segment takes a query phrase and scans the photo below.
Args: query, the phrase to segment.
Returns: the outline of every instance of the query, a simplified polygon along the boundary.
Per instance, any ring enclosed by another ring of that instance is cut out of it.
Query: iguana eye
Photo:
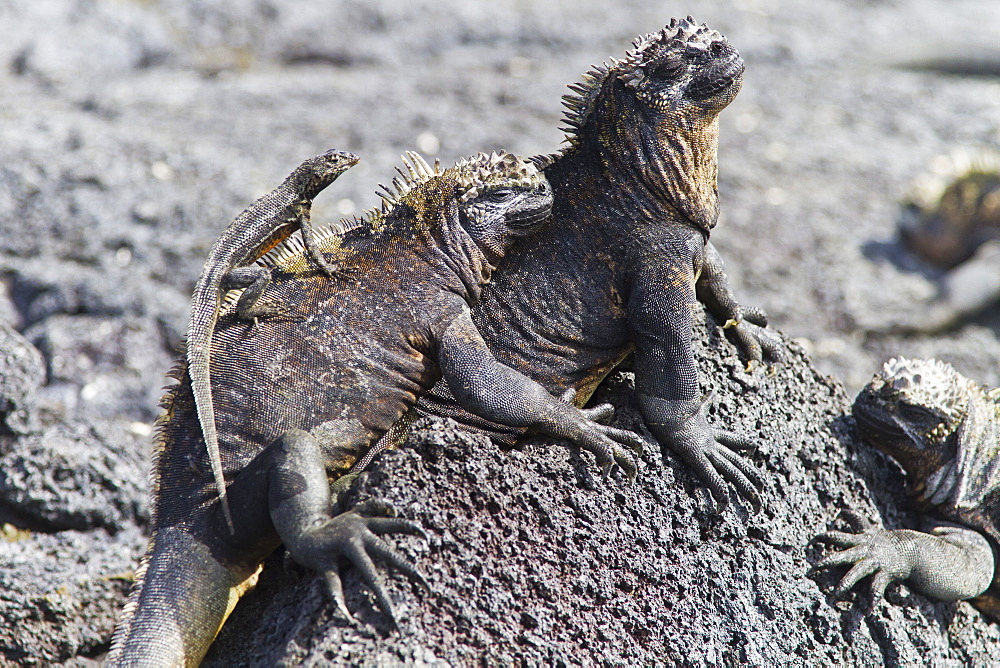
[[[486,194],[485,198],[493,202],[501,203],[509,201],[516,195],[512,189],[498,189],[490,192]]]
[[[929,414],[925,408],[906,403],[900,403],[898,407],[901,416],[908,421],[918,422],[927,418]]]
[[[675,77],[685,68],[686,64],[682,55],[675,55],[668,58],[664,61],[655,65],[648,74],[650,77],[662,80],[670,79]]]

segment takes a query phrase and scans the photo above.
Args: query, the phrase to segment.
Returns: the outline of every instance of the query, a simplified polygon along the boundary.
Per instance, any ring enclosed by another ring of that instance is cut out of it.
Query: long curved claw
[[[778,336],[764,325],[760,325],[753,321],[744,312],[744,318],[726,329],[726,334],[741,351],[747,359],[756,362],[768,362],[779,364],[784,361],[785,347]],[[766,323],[766,316],[762,321]]]
[[[835,530],[831,530],[818,535],[812,538],[810,542],[827,542],[842,547],[852,547],[864,544],[866,537],[862,534],[854,534]]]
[[[888,572],[879,570],[873,577],[871,586],[873,595],[870,607],[873,608],[878,601],[883,598],[888,587],[892,582],[893,578]]]
[[[430,591],[430,586],[421,572],[410,562],[388,544],[380,540],[375,540],[365,544],[369,553],[378,558],[382,562],[391,566],[402,573],[412,581],[419,585],[426,591]]]
[[[586,409],[577,409],[582,420],[578,426],[579,432],[572,439],[581,448],[594,454],[604,479],[608,480],[616,465],[622,469],[628,482],[633,482],[637,474],[637,466],[633,456],[621,446],[626,447],[638,456],[644,451],[645,441],[640,435],[628,430],[608,426],[602,423],[610,420],[614,414],[614,406],[606,403]],[[562,402],[572,404],[578,391],[574,388],[569,388],[559,397]]]
[[[350,612],[347,606],[341,579],[339,573],[335,570],[328,570],[323,573],[328,594],[334,601],[338,609],[345,618],[353,625],[359,624],[356,619]]]
[[[405,519],[392,517],[372,517],[367,523],[368,529],[378,536],[394,533],[413,535],[428,541],[428,536],[420,526],[414,522]]]
[[[429,585],[420,570],[379,536],[390,534],[407,534],[426,538],[425,532],[413,522],[397,517],[392,505],[380,500],[369,500],[351,510],[331,518],[313,530],[308,541],[302,544],[293,556],[299,562],[322,573],[328,593],[338,609],[352,624],[357,622],[347,608],[337,561],[339,556],[345,557],[358,571],[362,579],[373,593],[378,606],[398,629],[395,611],[385,585],[385,579],[374,563],[373,558],[397,570],[424,589],[429,591]]]
[[[660,441],[685,461],[711,493],[720,514],[728,507],[730,484],[757,509],[762,504],[759,491],[764,485],[764,479],[757,467],[739,455],[740,451],[754,450],[754,443],[747,438],[710,426],[706,417],[712,400],[711,394],[700,400],[669,400],[638,394],[640,406],[647,424]]]
[[[872,574],[880,571],[880,565],[873,559],[866,558],[855,563],[844,577],[840,581],[833,592],[835,597],[841,598],[862,579]]]
[[[864,534],[869,532],[873,529],[877,528],[875,524],[870,520],[852,510],[844,509],[839,516],[848,522],[855,534]]]
[[[762,501],[759,490],[763,485],[763,481],[757,468],[734,452],[723,447],[710,452],[708,457],[715,468],[727,482],[735,487],[738,494],[749,501],[756,511],[762,507]]]
[[[359,572],[362,578],[374,595],[379,608],[385,613],[394,626],[398,628],[398,624],[394,608],[385,586],[385,582],[368,553],[369,551],[378,552],[370,542],[371,538],[381,543],[379,538],[363,536],[349,541],[343,555],[348,558]]]
[[[816,571],[839,565],[854,564],[862,560],[867,556],[868,552],[864,544],[857,544],[846,550],[831,553],[815,564],[812,570]]]

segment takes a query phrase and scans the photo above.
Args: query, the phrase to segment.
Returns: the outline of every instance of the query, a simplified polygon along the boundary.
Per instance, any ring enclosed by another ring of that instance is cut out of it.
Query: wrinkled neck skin
[[[479,301],[483,287],[489,282],[496,264],[505,248],[483,248],[469,234],[461,224],[457,204],[453,200],[443,206],[437,205],[424,206],[417,225],[413,228],[420,238],[414,254],[439,271],[445,270],[455,275],[464,287],[460,295],[471,306]],[[428,219],[428,212],[432,212],[434,219]]]
[[[626,200],[623,204],[630,208],[638,208],[653,220],[666,216],[675,220],[679,218],[701,231],[707,239],[719,216],[717,184],[718,162],[718,110],[699,110],[691,104],[686,114],[679,111],[649,117],[653,112],[637,109],[621,82],[615,78],[602,90],[591,116],[580,132],[581,142],[574,156],[600,166],[606,180],[617,184],[630,183],[630,188],[610,188],[608,192]],[[597,155],[598,160],[589,160],[588,155]],[[595,128],[604,128],[604,132],[598,133]]]

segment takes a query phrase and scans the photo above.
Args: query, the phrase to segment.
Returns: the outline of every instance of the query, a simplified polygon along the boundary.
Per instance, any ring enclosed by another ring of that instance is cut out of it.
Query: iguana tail
[[[199,664],[240,597],[256,584],[261,567],[248,575],[234,573],[216,560],[207,547],[186,531],[176,528],[165,528],[155,534],[137,572],[134,586],[115,632],[106,665],[110,667],[143,666],[195,666]]]

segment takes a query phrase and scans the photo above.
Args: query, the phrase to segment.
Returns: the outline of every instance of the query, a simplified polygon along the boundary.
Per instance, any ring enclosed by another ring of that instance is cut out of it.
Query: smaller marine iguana
[[[1000,389],[989,391],[955,371],[949,364],[936,360],[898,358],[889,360],[855,400],[853,412],[864,441],[895,459],[906,470],[909,497],[927,514],[922,530],[887,530],[856,519],[855,533],[829,531],[815,538],[846,549],[832,553],[814,565],[814,571],[838,565],[852,565],[834,592],[840,596],[863,578],[872,574],[873,604],[892,582],[906,580],[912,587],[930,598],[947,602],[967,599],[994,621],[1000,621],[1000,581],[995,568],[995,552],[1000,545]]]
[[[219,457],[216,425],[212,402],[210,371],[211,341],[223,296],[230,290],[245,288],[238,306],[240,317],[251,320],[274,314],[273,310],[263,309],[256,303],[270,279],[266,267],[251,265],[296,231],[300,230],[309,256],[328,276],[333,277],[337,271],[317,250],[310,218],[312,199],[360,160],[354,153],[331,150],[303,162],[273,191],[261,197],[236,218],[213,245],[194,291],[187,337],[187,360],[198,414],[223,510],[229,527],[233,529]]]
[[[553,196],[545,178],[532,164],[503,152],[462,161],[443,172],[410,153],[406,172],[385,191],[383,205],[344,231],[319,230],[317,249],[353,276],[350,282],[332,281],[312,266],[300,238],[293,236],[260,261],[273,277],[259,298],[264,305],[282,305],[288,316],[251,323],[239,317],[233,294],[226,298],[212,341],[212,380],[221,455],[236,532],[228,532],[202,443],[190,376],[182,363],[172,376],[181,381],[167,392],[157,427],[153,481],[153,534],[112,643],[108,666],[193,665],[199,663],[238,599],[255,584],[261,562],[282,543],[293,560],[322,574],[331,597],[349,620],[337,567],[343,557],[357,568],[383,611],[394,620],[391,602],[371,557],[377,557],[420,583],[420,572],[377,536],[389,533],[421,534],[419,527],[389,515],[392,509],[378,502],[335,515],[337,485],[344,485],[345,475],[441,376],[447,377],[462,405],[487,419],[569,440],[594,454],[606,472],[615,462],[632,478],[636,468],[627,447],[641,451],[640,436],[592,421],[610,415],[610,405],[581,410],[552,396],[544,388],[494,359],[472,322],[469,310],[511,241],[535,231],[550,214]]]

